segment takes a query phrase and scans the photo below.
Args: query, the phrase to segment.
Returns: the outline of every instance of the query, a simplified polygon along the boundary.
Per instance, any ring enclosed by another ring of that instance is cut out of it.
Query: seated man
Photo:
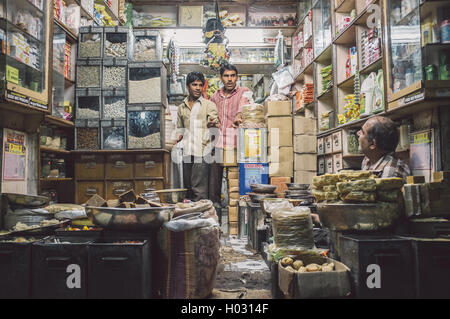
[[[367,120],[362,129],[358,131],[359,141],[359,148],[365,156],[362,165],[362,170],[368,170],[372,171],[381,178],[400,177],[406,181],[406,177],[410,175],[410,170],[407,164],[402,160],[395,158],[395,153],[399,140],[399,134],[397,125],[391,119],[381,116],[377,116]]]

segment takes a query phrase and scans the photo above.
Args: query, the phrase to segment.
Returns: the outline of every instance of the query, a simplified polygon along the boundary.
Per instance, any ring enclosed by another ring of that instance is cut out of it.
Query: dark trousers
[[[200,200],[209,198],[209,186],[210,164],[205,163],[205,161],[201,158],[191,156],[183,157],[183,172],[184,188],[188,189],[187,198],[191,200],[196,202]]]

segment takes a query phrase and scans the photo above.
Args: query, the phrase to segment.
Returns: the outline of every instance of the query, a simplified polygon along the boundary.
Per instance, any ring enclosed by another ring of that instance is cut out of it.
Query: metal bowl
[[[253,203],[260,203],[260,201],[269,198],[277,198],[277,194],[269,194],[251,193],[246,194],[249,195],[250,198]]]
[[[106,229],[125,230],[140,230],[157,229],[165,222],[171,220],[175,209],[175,207],[170,207],[134,208],[120,208],[98,207],[86,207],[87,214],[93,223]]]
[[[295,191],[296,190],[308,190],[310,186],[310,184],[306,184],[290,183],[286,183],[287,186],[289,190]]]
[[[273,194],[277,187],[276,185],[262,184],[251,184],[250,187],[254,193],[269,194]]]
[[[38,207],[47,206],[50,200],[48,197],[42,196],[29,195],[10,193],[6,193],[2,194],[5,195],[8,200],[9,205],[16,206]]]
[[[317,204],[317,210],[319,214],[321,222],[324,226],[332,230],[337,231],[357,230],[358,231],[372,231],[384,229],[392,227],[400,217],[401,213],[401,208],[399,204],[395,203],[387,203],[353,204],[340,202],[338,203],[328,203],[330,204],[321,203]]]
[[[161,203],[177,204],[175,203],[182,202],[186,197],[187,189],[169,189],[165,190],[161,190],[155,192],[159,196]]]

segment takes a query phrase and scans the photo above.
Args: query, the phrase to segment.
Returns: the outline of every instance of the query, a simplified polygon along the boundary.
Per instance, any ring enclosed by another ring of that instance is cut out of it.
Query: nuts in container
[[[126,68],[124,67],[113,67],[115,66],[110,67],[104,66],[103,71],[103,87],[107,87],[105,88],[112,87],[110,88],[119,87],[125,87],[126,83]]]
[[[138,62],[162,60],[161,49],[161,37],[158,31],[138,30],[134,30],[133,48],[132,57],[134,61]]]
[[[77,93],[76,118],[79,119],[99,119],[100,115],[100,90],[83,89],[79,89],[75,92]]]
[[[128,149],[138,149],[161,148],[161,110],[153,110],[151,111],[137,111],[129,112],[128,117]]]
[[[129,66],[128,97],[128,103],[133,104],[158,103],[161,103],[162,99],[161,80],[161,72],[160,68],[142,67],[135,67]]]
[[[102,28],[90,27],[82,27],[79,29],[80,35],[80,39],[78,47],[79,52],[78,53],[78,58],[102,58],[102,40],[103,32]]]

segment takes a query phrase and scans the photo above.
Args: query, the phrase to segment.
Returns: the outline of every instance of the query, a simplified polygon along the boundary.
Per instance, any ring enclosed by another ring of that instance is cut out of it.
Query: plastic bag
[[[266,100],[267,101],[288,101],[289,99],[286,95],[282,94],[272,94],[274,95],[270,95]]]
[[[290,87],[294,82],[295,84],[295,80],[292,75],[292,68],[289,66],[283,68],[276,72],[272,74],[272,76],[276,83],[279,90],[277,91],[279,91],[286,88],[286,87]]]
[[[247,104],[249,105],[244,105],[242,108],[242,122],[240,126],[244,128],[263,128],[266,126],[265,119],[264,108],[262,105],[258,104]]]
[[[166,223],[165,223],[163,227],[171,231],[175,232],[179,232],[186,231],[198,228],[218,226],[218,225],[217,221],[212,218],[202,219],[204,218],[187,219],[188,215],[191,215],[190,214],[182,216],[187,218],[174,219]]]
[[[294,208],[294,206],[287,200],[283,199],[279,199],[279,200],[262,201],[262,204],[265,212],[272,214],[278,211],[287,209],[289,210]]]
[[[59,220],[70,219],[70,220],[83,219],[88,217],[84,209],[82,210],[68,210],[59,212],[55,214],[55,218]]]
[[[372,111],[372,110],[374,103],[374,90],[375,86],[376,76],[374,72],[373,72],[362,82],[361,89],[361,101],[360,116],[369,116]]]
[[[306,250],[315,249],[313,234],[313,227],[310,210],[308,207],[295,207],[291,209],[284,209],[273,212],[272,217],[274,240],[275,247],[279,248],[299,250]]]

